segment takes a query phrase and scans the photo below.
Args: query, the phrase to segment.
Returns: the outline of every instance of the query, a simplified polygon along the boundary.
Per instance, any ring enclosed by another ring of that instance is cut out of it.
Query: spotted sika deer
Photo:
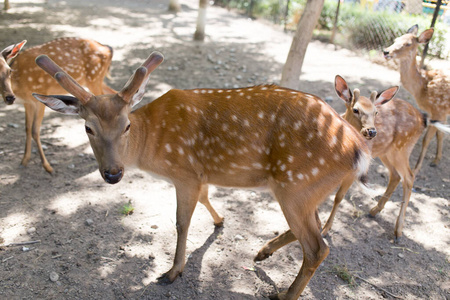
[[[414,175],[409,166],[409,157],[414,146],[428,124],[442,128],[450,132],[449,128],[439,124],[429,123],[427,117],[406,101],[397,98],[391,101],[398,91],[398,87],[392,87],[380,93],[372,92],[369,99],[360,95],[359,89],[355,89],[352,93],[344,79],[340,76],[335,77],[335,89],[337,94],[346,103],[346,110],[342,117],[361,133],[365,138],[374,158],[379,157],[389,172],[389,182],[385,192],[376,205],[370,211],[370,215],[374,216],[380,212],[392,195],[401,180],[403,187],[403,196],[400,210],[395,227],[395,238],[397,242],[402,235],[405,214],[411,194],[414,181]],[[257,261],[264,260],[270,256],[277,250],[287,244],[294,241],[296,236],[289,230],[267,242],[261,249],[255,259]],[[338,206],[353,182],[351,178],[343,180],[340,187],[335,196],[334,203],[331,213],[322,231],[322,235],[326,235],[331,228]]]
[[[89,89],[93,94],[116,93],[113,89],[109,88],[103,81],[109,70],[112,57],[112,49],[92,40],[76,38],[60,38],[38,46],[20,52],[26,41],[5,48],[0,57],[0,92],[6,104],[13,104],[16,98],[21,99],[25,107],[26,127],[26,141],[25,152],[21,164],[26,167],[31,157],[31,139],[33,138],[37,145],[44,169],[49,173],[53,173],[53,169],[47,160],[41,145],[40,136],[40,129],[44,114],[45,106],[32,96],[32,92],[47,94],[63,94],[67,93],[47,74],[35,65],[35,59],[40,54],[47,54],[59,64],[81,84]]]
[[[447,117],[450,113],[450,97],[449,93],[450,87],[450,78],[439,70],[423,71],[418,70],[416,59],[418,45],[428,43],[433,36],[434,30],[430,29],[424,31],[417,38],[418,30],[418,25],[414,25],[409,29],[407,33],[395,40],[394,44],[384,50],[384,55],[386,59],[397,59],[400,64],[400,73],[401,83],[405,88],[415,99],[419,108],[430,114],[431,119],[445,124]],[[422,143],[422,149],[414,170],[415,174],[420,170],[428,147],[434,135],[437,137],[437,151],[436,156],[431,165],[436,166],[442,158],[443,148],[443,132],[437,130],[437,126],[430,126],[427,130]]]
[[[160,53],[154,52],[135,72],[123,89],[115,95],[94,96],[83,89],[46,56],[39,56],[36,63],[50,74],[69,92],[76,97],[34,95],[37,99],[56,111],[69,114],[77,114],[85,120],[85,128],[98,163],[100,172],[106,182],[113,184],[121,180],[125,171],[125,166],[134,165],[146,171],[158,174],[170,180],[175,185],[177,200],[177,245],[173,267],[159,278],[160,282],[167,283],[173,282],[183,271],[185,264],[186,241],[191,217],[198,201],[206,205],[216,224],[221,226],[223,219],[210,204],[207,195],[209,184],[233,187],[265,187],[270,189],[278,201],[295,238],[301,243],[304,255],[303,263],[298,275],[288,291],[272,296],[276,299],[297,299],[320,264],[330,252],[322,238],[315,217],[316,208],[337,185],[345,178],[353,180],[366,174],[370,160],[370,152],[361,135],[324,102],[316,96],[272,85],[267,85],[236,89],[215,89],[171,90],[156,100],[132,112],[132,107],[142,99],[150,73],[164,60]]]

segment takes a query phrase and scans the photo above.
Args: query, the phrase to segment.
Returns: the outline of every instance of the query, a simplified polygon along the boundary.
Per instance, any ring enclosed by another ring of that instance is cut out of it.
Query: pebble
[[[14,123],[8,123],[7,126],[11,128],[19,128],[20,126],[18,124]]]
[[[69,169],[74,169],[75,167],[75,165],[73,164],[71,164],[67,166]]]
[[[151,228],[154,229],[158,229],[158,226],[156,225],[151,225]]]
[[[36,228],[34,227],[32,227],[28,229],[27,232],[28,234],[32,234],[36,232]]]
[[[52,282],[57,282],[59,280],[59,276],[56,272],[52,271],[52,273],[51,271],[49,277]]]
[[[88,227],[89,226],[93,225],[94,221],[93,220],[89,218],[90,219],[86,219],[85,223]]]
[[[404,254],[402,253],[398,253],[398,255],[400,258],[404,258]]]
[[[244,237],[241,235],[237,234],[234,238],[236,240],[244,240]]]

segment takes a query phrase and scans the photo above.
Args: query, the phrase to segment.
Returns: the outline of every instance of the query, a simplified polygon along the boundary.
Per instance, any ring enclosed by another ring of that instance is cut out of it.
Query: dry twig
[[[403,299],[402,297],[395,295],[382,288],[367,280],[357,275],[353,274],[354,277],[363,281],[371,285],[387,294],[392,297],[398,299]]]

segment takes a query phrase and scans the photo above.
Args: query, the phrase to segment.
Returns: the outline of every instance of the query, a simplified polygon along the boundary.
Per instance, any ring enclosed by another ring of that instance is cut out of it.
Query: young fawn
[[[367,139],[367,143],[372,153],[373,158],[379,157],[382,162],[387,168],[389,172],[389,182],[385,192],[376,205],[370,211],[370,215],[374,216],[382,210],[402,179],[403,195],[400,211],[395,227],[395,240],[398,241],[402,235],[405,214],[411,194],[414,181],[414,175],[409,166],[409,158],[414,146],[429,122],[424,114],[419,111],[406,101],[397,98],[391,101],[398,91],[398,87],[392,87],[380,93],[372,92],[369,99],[360,95],[359,89],[355,89],[352,93],[344,79],[340,76],[335,77],[335,88],[337,95],[346,103],[346,110],[342,117],[358,130]],[[258,261],[263,260],[270,256],[278,249],[295,240],[293,233],[289,230],[268,242],[261,249],[255,259]],[[354,181],[350,180],[343,180],[335,196],[333,208],[327,221],[322,231],[322,235],[326,235],[331,228],[338,206]]]
[[[1,53],[0,60],[0,92],[6,104],[13,104],[16,98],[20,99],[23,103],[25,108],[26,128],[26,141],[25,150],[21,165],[26,167],[31,157],[31,143],[32,137],[36,143],[43,167],[48,173],[53,173],[53,169],[46,158],[40,140],[40,129],[44,114],[45,106],[32,96],[32,92],[47,94],[56,94],[67,93],[51,77],[35,65],[35,60],[38,55],[43,53],[49,55],[69,73],[92,92],[97,95],[105,93],[115,93],[115,91],[103,83],[104,77],[108,74],[112,57],[112,49],[92,40],[76,38],[59,38],[39,46],[20,52],[26,41],[6,47]]]
[[[85,126],[94,154],[99,164],[99,170],[105,181],[112,184],[119,182],[124,174],[125,166],[132,165],[167,178],[175,185],[177,200],[177,244],[173,267],[158,280],[163,283],[173,282],[184,270],[187,234],[192,214],[198,201],[207,207],[217,225],[222,225],[223,218],[212,208],[207,196],[209,184],[233,187],[265,187],[270,189],[278,201],[295,238],[301,243],[304,255],[302,266],[297,277],[287,291],[271,296],[275,299],[297,299],[320,264],[330,252],[323,240],[316,222],[315,213],[317,207],[343,179],[353,180],[366,174],[370,161],[370,152],[361,135],[345,121],[328,105],[316,96],[272,85],[267,85],[236,89],[215,89],[171,90],[156,100],[132,112],[132,107],[142,100],[150,74],[163,60],[161,53],[153,52],[136,71],[121,91],[113,95],[95,96],[83,89],[46,56],[39,56],[36,63],[49,73],[69,92],[76,97],[34,95],[37,99],[56,111],[68,114],[77,114],[86,121]]]
[[[429,113],[432,120],[445,124],[447,117],[450,113],[450,98],[448,94],[450,87],[450,78],[438,70],[426,71],[419,70],[416,60],[417,49],[420,44],[425,44],[429,42],[433,35],[434,29],[429,29],[424,31],[417,38],[418,30],[418,25],[414,25],[402,36],[396,39],[394,44],[384,50],[384,55],[386,59],[397,59],[400,64],[400,73],[401,83],[405,88],[415,99],[419,108]],[[437,138],[437,149],[436,156],[431,165],[436,166],[442,158],[443,148],[443,132],[438,130],[438,126],[430,126],[427,130],[422,143],[422,149],[414,170],[415,175],[420,170],[429,144],[435,134]]]

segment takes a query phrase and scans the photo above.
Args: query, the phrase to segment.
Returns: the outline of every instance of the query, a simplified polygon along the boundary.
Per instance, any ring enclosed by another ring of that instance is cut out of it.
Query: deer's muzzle
[[[104,170],[102,175],[105,181],[110,184],[114,184],[119,182],[122,179],[123,175],[123,169],[120,169],[116,170]]]
[[[361,131],[361,132],[365,138],[369,140],[374,138],[375,136],[376,138],[377,132],[375,128],[363,128]]]
[[[5,102],[8,106],[9,105],[13,104],[15,100],[15,96],[13,95],[8,95],[6,96],[5,97]]]

